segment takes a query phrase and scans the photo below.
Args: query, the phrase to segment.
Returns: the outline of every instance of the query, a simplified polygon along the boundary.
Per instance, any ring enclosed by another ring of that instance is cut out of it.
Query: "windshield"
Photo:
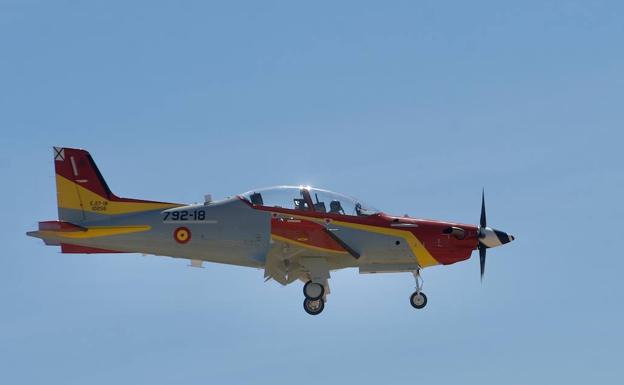
[[[341,194],[326,190],[314,188],[307,186],[279,186],[275,187],[252,190],[242,194],[242,197],[254,205],[269,207],[276,207],[295,210],[328,213],[344,215],[361,216],[365,216],[379,213],[379,210],[373,208],[354,198]]]

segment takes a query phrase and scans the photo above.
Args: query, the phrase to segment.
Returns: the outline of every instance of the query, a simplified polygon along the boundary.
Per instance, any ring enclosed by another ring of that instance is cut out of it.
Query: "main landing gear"
[[[410,297],[410,303],[413,307],[417,309],[421,309],[425,307],[427,303],[427,299],[426,295],[422,291],[423,281],[420,275],[420,269],[418,269],[413,272],[414,278],[416,282],[416,290]]]
[[[303,293],[305,297],[303,304],[304,309],[308,314],[313,315],[318,315],[323,311],[325,302],[324,299],[325,292],[325,288],[322,284],[310,281],[308,281],[303,288]]]

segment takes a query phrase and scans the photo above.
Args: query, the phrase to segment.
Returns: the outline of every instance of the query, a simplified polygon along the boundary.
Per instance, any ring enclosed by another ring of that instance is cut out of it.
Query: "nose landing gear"
[[[410,297],[410,303],[413,307],[417,309],[421,309],[425,307],[427,303],[427,299],[426,295],[422,292],[423,280],[420,274],[420,269],[418,269],[413,272],[414,278],[416,282],[416,290]]]
[[[417,309],[421,309],[425,307],[427,303],[427,298],[425,294],[421,292],[415,292],[411,295],[410,300],[410,302],[413,307]]]

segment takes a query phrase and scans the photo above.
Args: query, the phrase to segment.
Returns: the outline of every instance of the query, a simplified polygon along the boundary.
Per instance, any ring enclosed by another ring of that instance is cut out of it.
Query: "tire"
[[[427,304],[427,296],[422,292],[415,292],[411,295],[410,299],[410,303],[413,307],[417,309],[421,309],[425,307]]]
[[[317,300],[323,298],[325,290],[324,286],[322,284],[316,283],[311,282],[313,281],[309,281],[304,285],[303,289],[303,293],[306,298],[310,300]],[[313,290],[313,287],[310,285],[318,285],[320,288],[320,294],[316,293],[312,293],[312,295],[309,295],[308,290]]]
[[[310,300],[306,298],[303,303],[304,310],[309,314],[312,315],[317,315],[321,313],[323,311],[324,307],[324,302],[322,299],[314,300]],[[316,308],[312,306],[312,302],[317,302],[318,300],[318,304]]]

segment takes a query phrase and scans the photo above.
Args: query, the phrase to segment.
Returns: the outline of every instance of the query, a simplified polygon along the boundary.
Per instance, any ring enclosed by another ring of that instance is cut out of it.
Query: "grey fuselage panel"
[[[234,198],[207,204],[182,206],[162,211],[151,211],[117,216],[83,223],[83,227],[113,226],[150,226],[150,230],[114,236],[87,239],[74,242],[81,245],[106,249],[185,258],[253,267],[262,267],[270,247],[271,225],[270,213],[256,210],[235,196]],[[176,240],[175,232],[181,228],[186,228],[191,235],[187,242]]]

